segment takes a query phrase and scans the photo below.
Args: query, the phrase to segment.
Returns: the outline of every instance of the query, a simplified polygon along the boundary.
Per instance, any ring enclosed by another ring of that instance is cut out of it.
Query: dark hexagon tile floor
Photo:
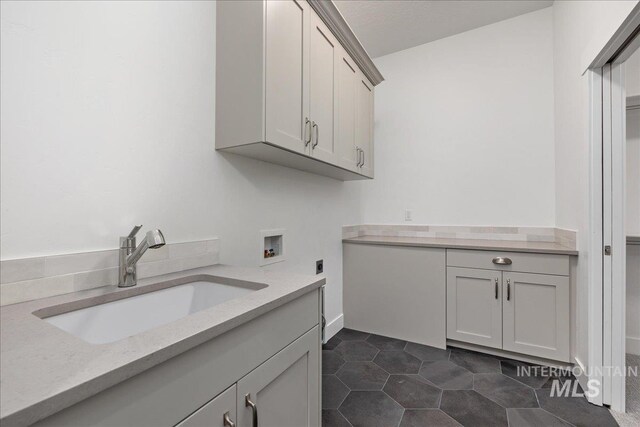
[[[350,341],[342,341],[333,351],[341,356],[346,361],[372,361],[379,351],[376,347],[364,341]]]
[[[343,329],[323,346],[323,394],[322,426],[327,427],[363,427],[482,426],[534,427],[549,426],[617,426],[615,420],[605,408],[592,405],[583,397],[551,397],[553,381],[563,382],[575,380],[574,376],[561,374],[548,376],[534,365],[457,348],[441,349],[350,329]],[[526,373],[520,368],[530,368]]]

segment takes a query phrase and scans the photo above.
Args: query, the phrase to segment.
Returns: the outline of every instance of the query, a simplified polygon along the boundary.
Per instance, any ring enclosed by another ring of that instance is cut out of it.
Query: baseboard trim
[[[341,314],[331,321],[326,324],[325,331],[325,343],[344,327],[344,318],[343,314]]]
[[[627,337],[626,340],[626,353],[628,353],[636,355],[640,355],[640,338],[631,337]]]

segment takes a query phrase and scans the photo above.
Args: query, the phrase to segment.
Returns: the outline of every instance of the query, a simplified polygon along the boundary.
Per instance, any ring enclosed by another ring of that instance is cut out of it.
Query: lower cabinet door
[[[234,384],[177,425],[177,427],[200,427],[204,426],[213,427],[232,427],[236,422],[236,385]]]
[[[489,270],[447,267],[447,338],[459,341],[497,348],[502,348],[502,309],[501,272]]]
[[[523,273],[511,273],[503,272],[503,315],[504,319],[503,336],[503,346],[505,350],[532,355],[545,358],[569,362],[570,356],[570,326],[569,277],[563,276]]]
[[[320,374],[319,357],[320,339],[318,325],[251,372],[237,383],[238,419],[238,427],[320,427]]]

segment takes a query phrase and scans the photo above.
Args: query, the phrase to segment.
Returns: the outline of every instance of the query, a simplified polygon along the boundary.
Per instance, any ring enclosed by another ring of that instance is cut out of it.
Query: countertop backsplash
[[[0,261],[0,306],[110,285],[116,285],[118,281],[118,249]],[[147,251],[139,261],[137,267],[137,275],[139,279],[219,264],[219,239],[214,239],[181,243],[169,243],[159,249]]]
[[[542,242],[557,243],[575,249],[576,245],[576,231],[550,227],[526,227],[504,226],[455,226],[433,225],[385,224],[363,224],[360,225],[343,226],[343,239],[367,236],[408,237],[426,237],[456,239],[485,240],[501,240],[531,242]]]

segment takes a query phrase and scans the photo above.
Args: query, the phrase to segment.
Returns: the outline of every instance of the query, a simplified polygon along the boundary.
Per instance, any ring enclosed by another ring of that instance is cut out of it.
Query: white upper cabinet
[[[339,165],[344,168],[355,171],[359,170],[359,152],[356,142],[356,90],[358,82],[358,74],[356,66],[346,52],[341,47],[339,58],[336,65],[337,98],[336,115],[336,138],[338,146]]]
[[[331,1],[308,3],[304,0],[230,1],[217,3],[216,90],[216,149],[223,150],[343,180],[373,178],[373,83],[381,83],[382,77]]]
[[[310,101],[311,135],[310,147],[312,156],[326,162],[334,164],[337,160],[334,122],[336,102],[336,79],[335,64],[338,53],[338,44],[335,38],[317,15],[311,17],[309,68],[310,72],[309,97]]]
[[[373,85],[368,81],[364,75],[360,74],[357,84],[356,107],[357,114],[356,121],[356,144],[360,154],[359,163],[360,173],[368,177],[373,177]]]
[[[304,152],[308,138],[305,134],[305,120],[309,115],[309,66],[308,47],[304,45],[309,41],[308,33],[310,14],[310,8],[306,1],[288,0],[290,1],[266,1],[266,92],[266,141],[293,151]]]

